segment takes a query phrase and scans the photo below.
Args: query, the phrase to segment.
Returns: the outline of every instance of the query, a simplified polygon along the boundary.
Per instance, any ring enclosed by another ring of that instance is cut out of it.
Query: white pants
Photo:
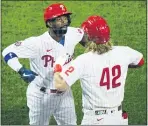
[[[73,97],[71,90],[67,91],[66,92],[62,94],[50,93],[45,93],[41,92],[39,87],[35,84],[31,83],[28,87],[27,92],[27,105],[29,108],[29,115],[30,125],[47,125],[49,124],[50,116],[53,115],[58,125],[76,125],[76,118],[74,102]]]
[[[111,110],[107,110],[107,114],[95,115],[95,110],[84,110],[84,114],[83,119],[81,123],[81,125],[128,125],[128,118],[124,119],[122,115],[122,110],[118,111],[118,110],[112,112],[114,113],[111,113]]]

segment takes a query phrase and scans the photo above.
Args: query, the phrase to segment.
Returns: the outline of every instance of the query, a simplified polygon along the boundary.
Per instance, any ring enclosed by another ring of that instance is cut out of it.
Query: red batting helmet
[[[44,12],[44,19],[45,23],[47,20],[55,18],[62,15],[69,14],[73,14],[70,12],[68,12],[66,8],[63,4],[57,3],[58,4],[53,4],[47,7]]]
[[[89,16],[87,20],[83,22],[81,26],[83,30],[87,33],[90,40],[94,40],[95,42],[95,43],[99,44],[103,44],[109,41],[110,37],[110,29],[105,19],[100,16]]]

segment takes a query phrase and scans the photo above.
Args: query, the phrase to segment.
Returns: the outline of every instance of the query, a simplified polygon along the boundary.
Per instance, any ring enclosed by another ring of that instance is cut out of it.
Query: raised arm
[[[63,66],[60,64],[56,64],[54,68],[54,82],[55,86],[58,90],[62,90],[63,91],[68,89],[69,87],[69,86],[73,85],[76,81],[76,80],[80,79],[80,78],[82,74],[83,68],[82,66],[84,66],[82,63],[82,62],[81,58],[78,57],[70,63],[71,64],[67,66]]]

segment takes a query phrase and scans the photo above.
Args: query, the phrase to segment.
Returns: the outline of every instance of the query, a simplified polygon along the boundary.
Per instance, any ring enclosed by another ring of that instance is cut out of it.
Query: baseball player
[[[44,19],[46,26],[49,30],[41,35],[28,38],[24,40],[15,43],[11,45],[4,49],[2,53],[5,61],[12,69],[19,73],[21,77],[25,82],[29,83],[27,90],[27,105],[29,108],[29,115],[30,125],[49,125],[49,120],[51,115],[54,115],[58,125],[76,125],[76,118],[74,102],[72,93],[70,89],[65,92],[57,91],[53,83],[53,67],[57,58],[61,55],[66,54],[68,55],[68,60],[64,63],[67,64],[72,60],[72,54],[73,56],[75,46],[79,42],[84,46],[85,39],[83,30],[79,28],[69,27],[71,20],[70,16],[72,13],[67,11],[66,7],[62,4],[58,3],[57,4],[53,4],[49,6],[45,9],[44,15]],[[30,62],[30,69],[25,68],[19,61],[19,58],[29,58]]]
[[[141,67],[144,63],[143,55],[139,52],[127,46],[112,46],[110,40],[110,29],[105,19],[99,16],[90,16],[86,21],[82,23],[82,27],[88,35],[89,39],[92,43],[88,47],[85,53],[78,57],[73,61],[72,61],[70,66],[66,67],[62,67],[61,64],[55,66],[54,82],[56,87],[59,91],[63,91],[69,89],[70,86],[76,82],[79,78],[81,82],[82,92],[82,97],[84,117],[81,123],[83,125],[128,125],[128,120],[127,113],[122,113],[122,104],[124,97],[124,90],[126,77],[127,75],[128,67]]]

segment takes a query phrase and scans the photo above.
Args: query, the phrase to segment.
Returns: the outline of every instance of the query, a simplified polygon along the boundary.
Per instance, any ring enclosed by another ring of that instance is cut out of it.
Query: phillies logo
[[[73,58],[73,56],[69,55],[69,56],[64,65],[68,64]]]
[[[44,55],[44,57],[43,55],[41,59],[44,61],[44,67],[47,67],[49,63],[50,65],[51,63],[51,66],[52,68],[55,62],[54,59],[55,58],[50,55]]]

